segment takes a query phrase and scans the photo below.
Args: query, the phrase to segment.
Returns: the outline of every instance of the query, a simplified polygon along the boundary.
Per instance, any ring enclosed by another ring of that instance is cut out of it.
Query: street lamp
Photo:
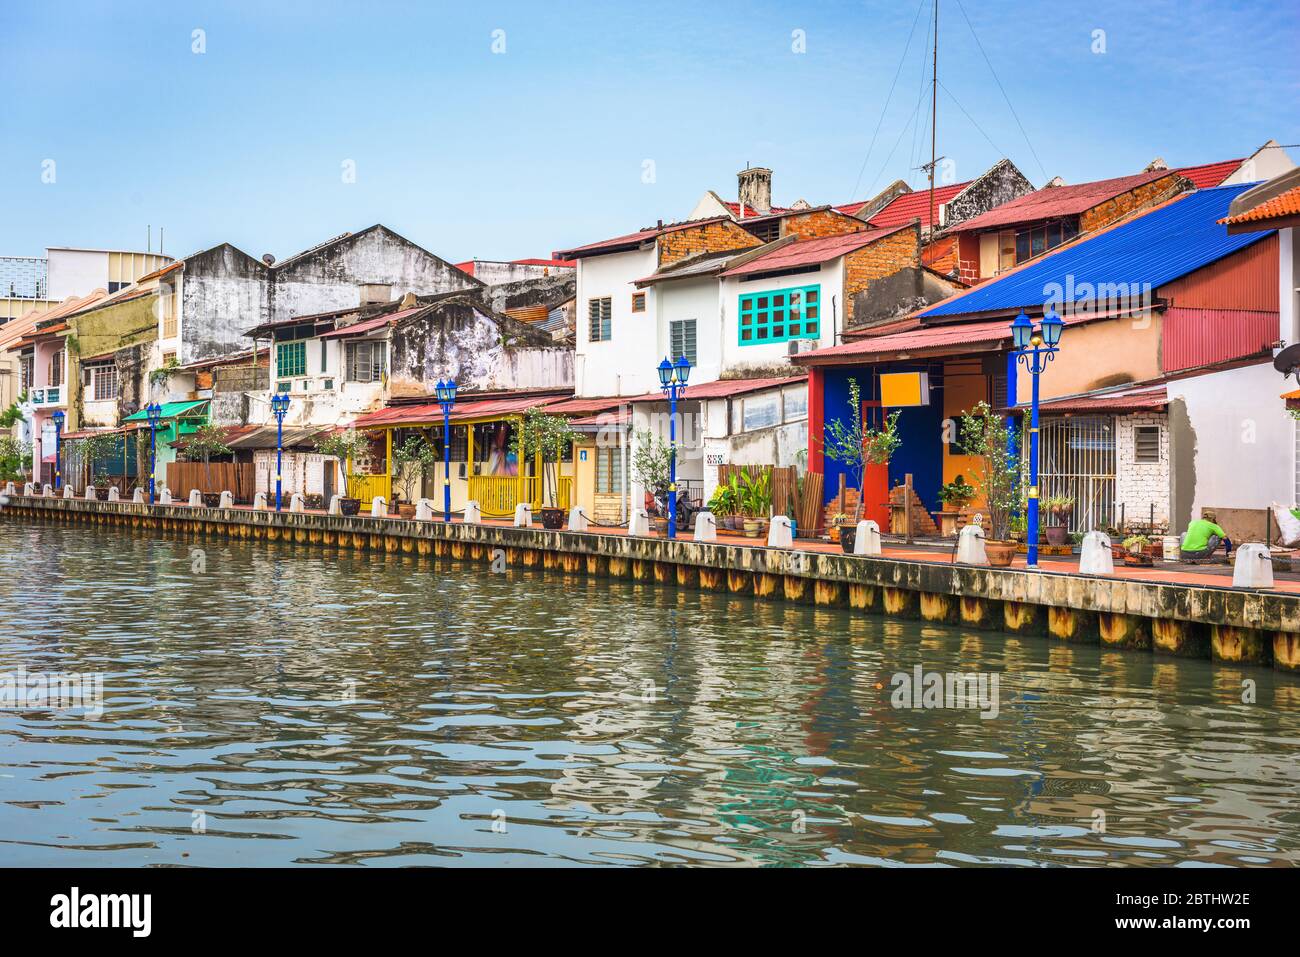
[[[1030,484],[1028,489],[1026,534],[1028,551],[1026,567],[1037,568],[1039,523],[1038,453],[1039,445],[1039,377],[1057,352],[1064,324],[1054,311],[1050,311],[1044,316],[1038,331],[1023,310],[1011,324],[1014,348],[1018,361],[1024,363],[1032,378],[1031,421],[1029,435]]]
[[[450,455],[451,436],[449,416],[455,402],[457,387],[455,380],[438,380],[436,387],[436,398],[442,409],[444,420],[444,518],[445,523],[451,523]]]
[[[282,506],[282,430],[283,420],[289,409],[290,399],[288,393],[276,392],[270,400],[272,414],[277,418],[277,461],[275,481],[276,485],[276,512],[280,511]]]
[[[54,423],[56,431],[56,450],[54,467],[54,487],[55,491],[59,491],[61,484],[61,433],[65,418],[65,413],[61,410],[56,410],[52,415],[52,419]]]
[[[676,539],[676,505],[677,501],[676,470],[676,431],[677,403],[684,394],[691,367],[683,354],[674,363],[665,357],[657,368],[662,390],[668,397],[670,402],[670,466],[669,487],[667,491],[668,513],[667,538]]]
[[[157,403],[151,403],[146,406],[146,412],[151,434],[151,445],[150,449],[151,457],[149,479],[149,503],[152,507],[155,502],[156,450],[156,433],[161,424],[162,416],[162,406]]]

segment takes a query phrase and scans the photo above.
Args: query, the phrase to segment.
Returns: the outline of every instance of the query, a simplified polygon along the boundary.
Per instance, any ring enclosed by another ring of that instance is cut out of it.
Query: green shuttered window
[[[277,376],[282,377],[302,376],[306,374],[306,343],[303,339],[298,341],[278,343],[276,360],[277,368]]]
[[[818,338],[820,326],[820,285],[807,286],[745,294],[739,297],[739,345],[744,346],[782,342],[794,339]]]

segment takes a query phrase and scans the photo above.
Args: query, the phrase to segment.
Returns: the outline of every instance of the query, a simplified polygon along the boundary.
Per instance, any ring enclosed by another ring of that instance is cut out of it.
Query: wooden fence
[[[217,493],[227,490],[231,491],[236,502],[251,503],[255,492],[255,473],[253,463],[211,463],[209,467],[211,479],[209,483],[203,462],[173,462],[166,465],[166,484],[175,496],[182,498],[187,497],[192,488],[204,493]]]

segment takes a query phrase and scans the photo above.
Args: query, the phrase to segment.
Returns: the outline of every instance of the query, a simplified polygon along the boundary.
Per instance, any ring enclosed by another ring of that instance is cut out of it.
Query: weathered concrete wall
[[[1009,159],[1002,159],[946,204],[943,213],[943,227],[948,228],[982,213],[1034,191],[1034,186]]]
[[[268,268],[263,264],[228,243],[186,258],[181,286],[180,329],[181,346],[177,359],[182,364],[231,353],[249,347],[243,332],[270,319]]]

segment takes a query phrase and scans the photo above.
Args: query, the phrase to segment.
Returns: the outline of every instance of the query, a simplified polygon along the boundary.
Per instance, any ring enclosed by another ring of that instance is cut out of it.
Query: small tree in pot
[[[96,433],[80,441],[80,453],[91,475],[92,483],[96,491],[96,498],[101,501],[107,500],[111,481],[106,469],[106,461],[117,452],[117,436],[106,433]]]
[[[634,434],[635,448],[632,460],[632,478],[650,494],[660,490],[666,490],[669,483],[671,451],[670,446],[654,433],[648,430],[636,430]],[[656,517],[656,528],[662,531],[667,529],[667,515]]]
[[[1042,504],[1048,515],[1049,521],[1044,530],[1048,543],[1054,546],[1062,546],[1066,544],[1069,536],[1068,523],[1074,507],[1074,499],[1068,496],[1048,497]]]
[[[849,395],[848,403],[851,413],[851,424],[846,426],[842,420],[836,419],[826,426],[824,432],[824,452],[827,458],[844,466],[860,492],[851,525],[841,526],[840,532],[842,542],[845,535],[856,535],[856,523],[861,520],[863,506],[865,473],[868,465],[887,464],[902,442],[897,430],[898,411],[891,412],[879,429],[869,426],[865,423],[860,388],[855,378],[848,378]]]
[[[421,435],[411,435],[401,445],[394,449],[393,454],[396,480],[401,493],[401,501],[398,506],[399,515],[403,518],[410,518],[414,515],[417,492],[422,489],[428,471],[437,465],[439,458],[432,446]]]
[[[357,515],[360,508],[361,500],[352,494],[355,489],[355,482],[353,470],[356,460],[369,453],[370,441],[368,437],[354,429],[349,429],[317,439],[314,444],[316,451],[323,455],[337,457],[344,468],[346,495],[340,497],[340,509],[343,515]]]
[[[204,424],[186,438],[183,453],[186,460],[192,462],[201,461],[204,466],[204,480],[205,488],[202,494],[204,505],[210,508],[216,508],[220,503],[220,490],[212,491],[211,460],[212,455],[229,455],[233,451],[224,441],[226,430],[216,425]]]
[[[981,464],[974,478],[977,488],[985,501],[989,519],[989,534],[985,544],[990,565],[1009,565],[1015,553],[1015,543],[1008,540],[1011,519],[1019,504],[1019,461],[1007,420],[994,414],[988,403],[981,401],[961,417],[960,427],[961,445],[966,454],[977,458]]]
[[[540,455],[542,462],[542,501],[541,516],[543,527],[550,529],[563,529],[565,516],[559,500],[559,468],[564,453],[569,450],[577,436],[566,417],[547,414],[537,407],[527,411],[520,428],[516,429],[511,439],[511,449],[516,455],[522,470],[527,459]]]

